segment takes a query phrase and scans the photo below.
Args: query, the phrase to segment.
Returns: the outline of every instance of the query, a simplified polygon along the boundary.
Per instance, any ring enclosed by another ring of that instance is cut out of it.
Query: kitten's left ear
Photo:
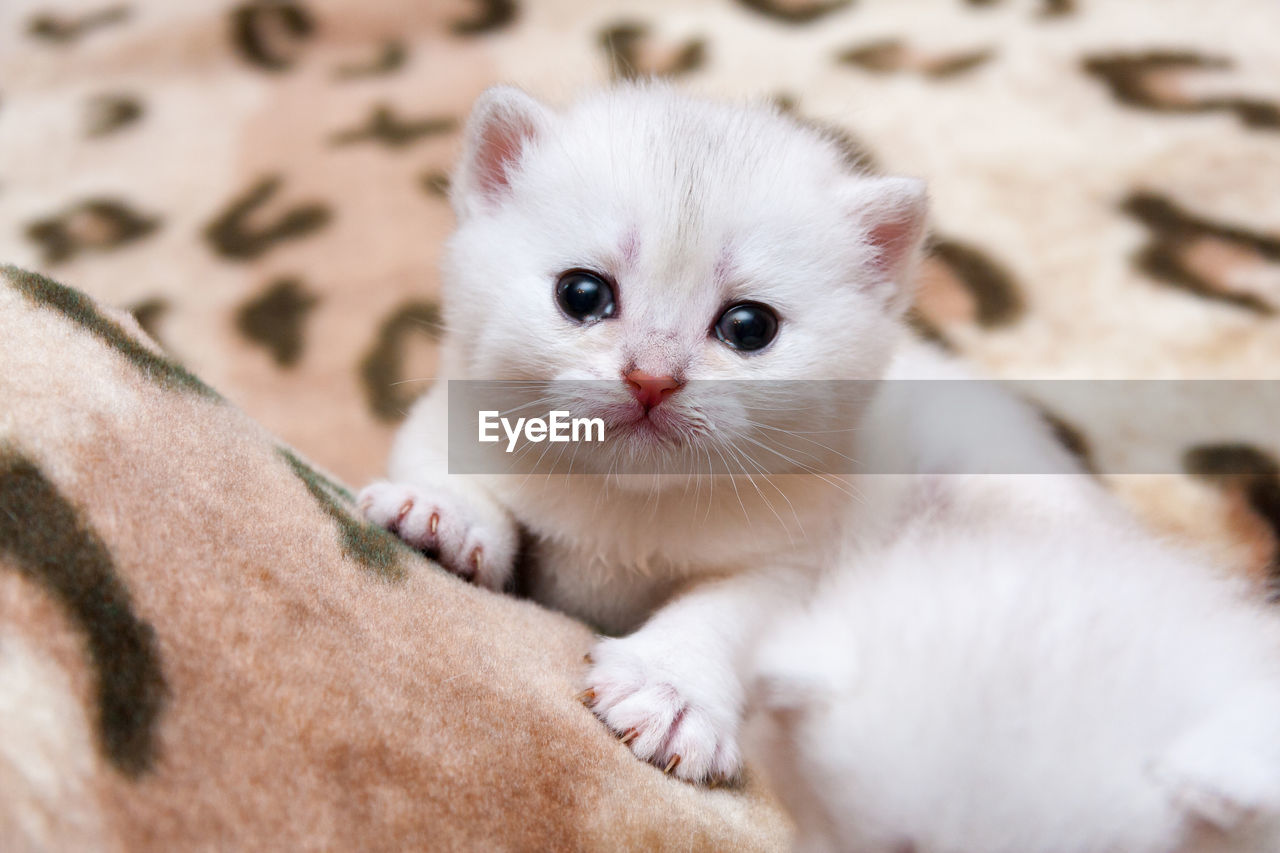
[[[928,204],[926,187],[923,181],[911,178],[859,176],[850,181],[844,192],[845,207],[864,231],[868,243],[874,253],[872,263],[889,281],[898,282],[910,268],[924,236]]]
[[[522,159],[528,151],[547,131],[551,117],[550,110],[530,95],[513,86],[495,86],[485,91],[475,103],[466,127],[464,149],[461,161],[454,177],[451,198],[458,217],[462,219],[479,210],[499,204],[507,194]]]

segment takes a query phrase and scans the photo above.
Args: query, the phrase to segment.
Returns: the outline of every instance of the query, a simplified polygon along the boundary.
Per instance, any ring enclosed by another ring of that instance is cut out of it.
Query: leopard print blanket
[[[775,849],[785,843],[787,824],[756,784],[721,790],[696,789],[636,760],[577,699],[583,656],[594,640],[589,629],[526,601],[488,593],[449,575],[381,529],[356,519],[349,491],[279,442],[205,383],[163,354],[128,315],[104,309],[82,294],[36,274],[0,266],[0,456],[0,844],[6,850],[391,849]]]
[[[689,792],[623,762],[565,697],[588,636],[562,619],[454,585],[351,520],[340,481],[359,485],[380,474],[395,425],[435,371],[437,260],[452,219],[445,198],[461,122],[473,97],[491,82],[513,81],[553,100],[612,79],[658,74],[712,95],[765,97],[838,133],[858,164],[928,178],[935,202],[933,229],[913,316],[919,329],[999,378],[1269,379],[1280,364],[1280,5],[1257,0],[1031,0],[602,0],[183,0],[9,0],[0,6],[0,259],[80,288],[92,301],[25,273],[7,272],[0,318],[0,505],[36,526],[0,520],[0,647],[0,720],[22,735],[0,739],[0,801],[33,806],[0,811],[0,836],[154,848],[278,838],[295,846],[401,846],[394,837],[460,847],[484,838],[506,847],[777,846],[784,824],[749,792]],[[1148,522],[1264,583],[1280,573],[1280,434],[1201,416],[1158,475],[1114,473],[1148,438],[1141,424],[1104,424],[1049,407],[1064,436]],[[25,748],[55,758],[56,776],[22,776]]]

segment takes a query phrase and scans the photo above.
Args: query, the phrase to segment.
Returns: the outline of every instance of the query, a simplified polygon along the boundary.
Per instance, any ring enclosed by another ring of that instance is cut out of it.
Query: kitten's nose
[[[648,410],[657,406],[668,396],[680,388],[684,384],[669,376],[655,376],[637,368],[626,374],[624,378],[637,400]]]

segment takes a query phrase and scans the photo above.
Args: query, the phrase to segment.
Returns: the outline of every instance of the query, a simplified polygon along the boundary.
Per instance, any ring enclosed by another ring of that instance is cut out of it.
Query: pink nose
[[[626,374],[624,378],[636,398],[647,410],[656,407],[668,396],[680,388],[682,384],[670,376],[655,376],[644,371],[637,369]]]

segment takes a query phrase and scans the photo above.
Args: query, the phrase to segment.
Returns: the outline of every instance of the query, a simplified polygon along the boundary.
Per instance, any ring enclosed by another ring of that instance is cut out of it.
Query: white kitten
[[[760,647],[755,667],[749,755],[765,766],[800,827],[799,849],[871,853],[1272,853],[1280,849],[1280,620],[1257,595],[1136,530],[1088,513],[1012,529],[978,528],[944,510],[928,514],[888,547],[848,556],[857,569],[835,573],[812,602],[780,619]]]
[[[914,513],[910,478],[830,476],[792,454],[822,432],[826,458],[876,459],[899,472],[970,470],[962,437],[987,432],[994,417],[1009,431],[999,447],[1012,458],[1074,470],[1035,416],[990,390],[975,390],[979,403],[936,411],[940,401],[886,393],[856,404],[788,390],[796,380],[963,377],[945,358],[907,339],[900,317],[927,207],[920,181],[850,174],[835,143],[769,108],[705,103],[656,86],[611,89],[556,112],[511,87],[489,90],[474,107],[452,192],[459,223],[445,262],[441,375],[451,380],[534,380],[560,408],[609,421],[610,441],[574,447],[573,466],[601,476],[464,476],[448,473],[448,393],[441,382],[417,404],[398,437],[385,482],[368,486],[359,499],[368,517],[438,556],[446,568],[496,590],[510,579],[521,526],[527,531],[534,570],[525,581],[534,598],[624,637],[601,640],[586,680],[595,711],[642,757],[689,780],[733,775],[740,765],[737,737],[744,698],[736,670],[762,621],[787,598],[805,593],[818,566],[828,565],[847,542],[883,540]],[[933,497],[1020,515],[1098,499],[1085,477],[1041,488],[1017,485],[999,494],[969,497],[939,478]],[[739,477],[655,475],[636,460],[672,471],[721,462]]]

